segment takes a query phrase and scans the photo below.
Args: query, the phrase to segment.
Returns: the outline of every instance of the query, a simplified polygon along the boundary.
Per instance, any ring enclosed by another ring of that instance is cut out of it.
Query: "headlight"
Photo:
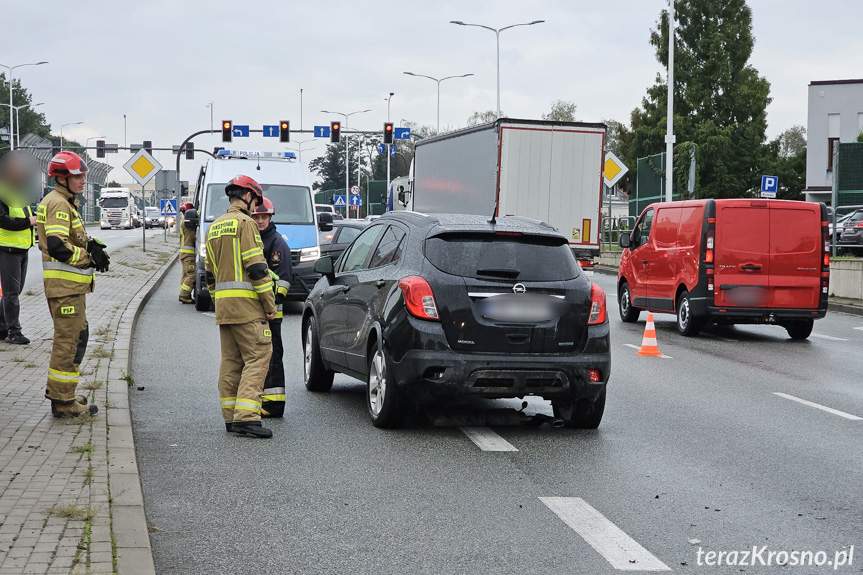
[[[312,262],[320,259],[320,248],[316,246],[311,248],[304,248],[300,250],[300,262],[303,263]]]

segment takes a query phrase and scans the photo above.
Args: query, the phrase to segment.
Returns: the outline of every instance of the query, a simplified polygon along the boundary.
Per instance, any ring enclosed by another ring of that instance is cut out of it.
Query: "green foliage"
[[[497,119],[497,114],[495,110],[488,110],[483,112],[477,111],[473,112],[466,122],[468,127],[493,122]],[[505,113],[501,111],[501,117],[506,117]]]
[[[862,131],[858,134],[857,141],[858,142],[863,142],[863,131]]]
[[[328,144],[326,153],[312,160],[308,166],[311,172],[316,172],[322,179],[313,184],[313,190],[343,189],[345,185],[345,144],[349,141],[349,165],[350,169],[349,180],[351,186],[357,184],[357,163],[360,162],[361,175],[368,176],[368,167],[371,155],[370,148],[372,144],[372,138],[365,135],[351,135],[347,140],[343,133],[340,143]],[[374,148],[377,147],[375,138]]]
[[[543,120],[551,121],[572,122],[576,122],[576,110],[577,106],[575,103],[558,99],[552,103],[550,112],[541,116]]]
[[[22,138],[29,132],[45,138],[49,138],[51,127],[47,124],[44,114],[40,113],[38,108],[27,107],[19,109],[16,120],[20,122],[20,129],[15,128]],[[0,126],[9,127],[9,114],[10,110],[8,103],[9,86],[6,74],[2,73],[0,79],[0,101],[5,105],[0,105]],[[29,92],[21,85],[20,80],[15,79],[13,83],[13,105],[17,107],[35,103]]]

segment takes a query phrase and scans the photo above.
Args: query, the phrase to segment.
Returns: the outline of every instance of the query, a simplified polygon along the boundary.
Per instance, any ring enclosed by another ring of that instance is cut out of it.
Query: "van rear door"
[[[725,307],[762,307],[769,304],[769,278],[771,271],[770,244],[770,209],[766,200],[716,200],[714,305]]]
[[[823,252],[820,205],[815,203],[799,202],[777,202],[770,202],[770,258],[769,297],[767,305],[774,308],[796,308],[813,309],[818,307],[820,296],[821,259]]]

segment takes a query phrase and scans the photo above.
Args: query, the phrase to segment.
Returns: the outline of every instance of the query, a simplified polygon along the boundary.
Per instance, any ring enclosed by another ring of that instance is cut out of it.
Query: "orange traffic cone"
[[[637,351],[638,355],[651,356],[661,356],[662,354],[658,348],[654,320],[652,313],[648,313],[646,325],[641,348]]]

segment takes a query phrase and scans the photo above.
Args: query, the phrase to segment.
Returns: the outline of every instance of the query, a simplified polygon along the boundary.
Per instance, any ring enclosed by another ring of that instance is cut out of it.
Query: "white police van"
[[[226,186],[237,175],[248,175],[260,184],[266,198],[273,202],[276,212],[273,219],[278,231],[285,239],[291,251],[294,275],[287,299],[302,301],[320,277],[313,268],[320,255],[317,229],[324,231],[331,229],[331,218],[319,216],[314,208],[311,175],[305,166],[297,161],[294,152],[272,152],[233,150],[218,150],[214,159],[210,159],[200,172],[193,202],[195,211],[186,213],[186,219],[197,219],[198,225],[196,236],[197,265],[194,297],[196,309],[205,311],[211,308],[211,299],[207,287],[205,269],[207,226],[227,211],[229,200],[225,193]]]

